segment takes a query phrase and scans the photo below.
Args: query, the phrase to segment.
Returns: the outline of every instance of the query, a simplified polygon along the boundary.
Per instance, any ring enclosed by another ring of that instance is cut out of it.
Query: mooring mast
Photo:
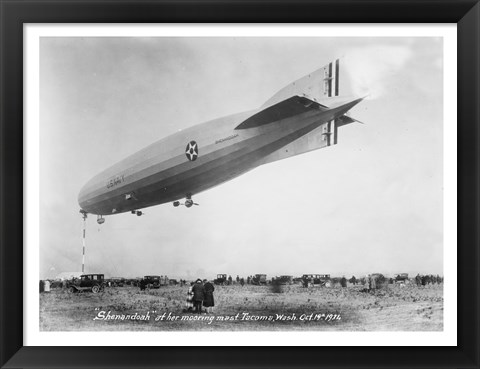
[[[82,274],[85,273],[85,257],[86,237],[86,226],[87,212],[83,210],[80,210],[81,215],[82,213],[83,223],[83,231],[82,244],[83,248],[82,255]]]

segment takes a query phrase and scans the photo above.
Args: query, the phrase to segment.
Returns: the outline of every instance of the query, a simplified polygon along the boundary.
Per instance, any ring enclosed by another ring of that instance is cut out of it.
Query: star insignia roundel
[[[197,159],[198,155],[198,146],[196,142],[194,141],[192,141],[187,144],[187,145],[185,153],[187,157],[190,161],[194,161]]]

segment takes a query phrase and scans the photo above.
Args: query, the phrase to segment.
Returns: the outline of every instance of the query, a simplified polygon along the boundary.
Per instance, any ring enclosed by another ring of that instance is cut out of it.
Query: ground
[[[94,294],[90,292],[72,293],[59,289],[40,294],[40,331],[154,331],[181,330],[185,331],[208,330],[243,330],[247,331],[262,330],[268,331],[277,330],[405,331],[443,331],[443,285],[416,286],[411,285],[388,285],[374,292],[366,292],[362,286],[334,287],[313,287],[305,288],[300,285],[282,286],[280,293],[269,286],[238,285],[228,286],[215,286],[215,309],[213,314],[196,314],[184,312],[187,286],[168,286],[148,291],[142,291],[137,287],[107,287],[104,292]]]

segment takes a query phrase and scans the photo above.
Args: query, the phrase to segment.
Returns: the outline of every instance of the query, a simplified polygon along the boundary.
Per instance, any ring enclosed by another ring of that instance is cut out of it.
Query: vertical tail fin
[[[305,76],[291,83],[280,90],[267,101],[262,107],[264,108],[275,104],[294,96],[303,96],[318,102],[327,98],[332,97],[339,96],[341,92],[340,75],[340,59],[335,60]]]

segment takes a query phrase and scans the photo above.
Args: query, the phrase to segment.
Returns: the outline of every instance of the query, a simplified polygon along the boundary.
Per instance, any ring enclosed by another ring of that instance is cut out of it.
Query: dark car
[[[160,288],[160,276],[152,275],[154,276],[144,276],[142,285],[143,283],[145,287],[146,288],[152,288],[156,289]]]
[[[105,286],[104,274],[85,274],[80,276],[80,280],[75,278],[67,283],[67,287],[68,291],[72,293],[77,292],[81,292],[90,291],[94,293],[97,293],[104,290]]]
[[[121,277],[113,277],[109,279],[108,282],[110,282],[110,285],[114,287],[123,287],[126,283],[126,279]]]
[[[227,280],[227,275],[225,274],[217,274],[217,278],[215,279],[214,280],[214,284],[217,285],[225,285]]]
[[[408,273],[398,273],[400,274],[395,274],[394,279],[393,279],[395,283],[407,283],[409,278],[408,277]]]
[[[321,286],[325,286],[327,282],[331,280],[330,275],[328,274],[304,274],[302,277],[303,282],[304,286],[313,285],[313,286],[317,285]]]
[[[276,278],[275,280],[281,285],[291,285],[293,282],[293,276],[283,275],[281,276]]]

